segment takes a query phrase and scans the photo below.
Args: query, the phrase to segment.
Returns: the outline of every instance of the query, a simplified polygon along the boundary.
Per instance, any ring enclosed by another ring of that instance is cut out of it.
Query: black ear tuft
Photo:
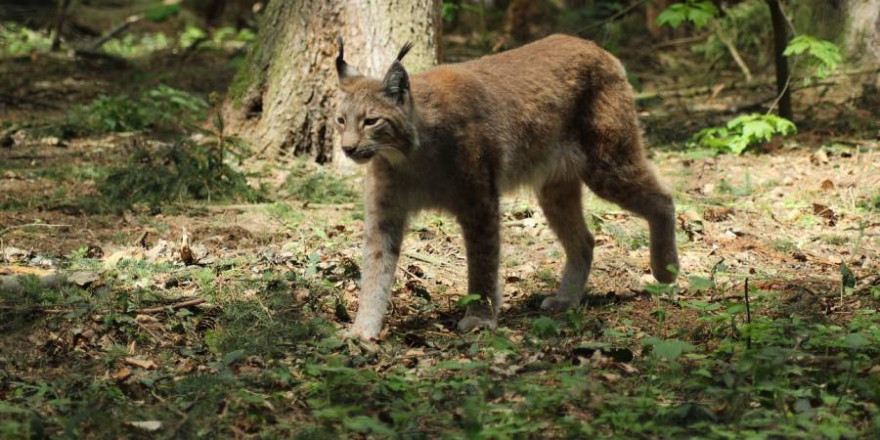
[[[344,42],[341,36],[336,39],[339,47],[339,51],[335,61],[336,68],[340,84],[344,79],[361,76],[359,72],[353,67],[348,64],[344,61]]]
[[[390,67],[385,76],[383,81],[385,89],[385,94],[397,104],[402,104],[405,100],[406,95],[410,90],[408,74],[401,63],[402,60],[413,47],[412,42],[407,42],[400,50],[395,60]]]
[[[410,42],[406,42],[402,48],[400,50],[396,58],[397,62],[401,62],[404,57],[405,57],[412,48],[414,43]]]

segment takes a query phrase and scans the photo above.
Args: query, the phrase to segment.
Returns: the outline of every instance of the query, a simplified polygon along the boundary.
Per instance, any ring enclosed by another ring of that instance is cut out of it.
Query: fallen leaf
[[[100,280],[100,276],[97,272],[89,271],[79,271],[71,273],[67,278],[70,281],[74,283],[79,286],[84,287]]]
[[[834,189],[835,185],[831,180],[827,179],[826,179],[821,182],[820,187],[822,190],[827,191],[833,189]]]
[[[22,249],[17,248],[13,247],[7,247],[3,249],[2,255],[5,261],[11,263],[15,263],[23,261],[27,259],[31,256],[31,253]]]
[[[154,369],[158,366],[151,360],[147,360],[141,359],[134,357],[125,358],[124,362],[129,365],[139,368],[145,369],[147,370]]]
[[[116,251],[107,256],[104,263],[105,267],[112,268],[116,266],[120,261],[128,259],[135,260],[139,260],[143,258],[143,254],[142,249],[132,247],[128,247]]]
[[[703,217],[706,221],[715,222],[719,222],[727,219],[731,217],[734,212],[733,208],[727,207],[713,207],[708,209],[703,212]]]
[[[116,381],[123,381],[132,375],[132,370],[125,366],[124,366],[119,369],[111,374],[110,378]]]
[[[826,164],[830,161],[827,152],[824,150],[819,150],[814,153],[810,155],[810,162],[814,165],[819,165]]]
[[[610,383],[613,383],[618,382],[621,378],[621,376],[617,374],[613,373],[601,373],[601,377],[606,381]]]
[[[815,215],[825,218],[830,226],[834,225],[838,219],[838,216],[832,209],[825,205],[817,203],[813,203],[812,208]]]

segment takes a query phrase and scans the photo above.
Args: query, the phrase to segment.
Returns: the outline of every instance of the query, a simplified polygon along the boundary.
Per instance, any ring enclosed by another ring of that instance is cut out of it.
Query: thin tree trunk
[[[779,94],[778,109],[779,115],[789,120],[793,119],[793,114],[791,98],[791,93],[789,85],[790,81],[788,65],[788,61],[786,57],[783,53],[788,43],[788,35],[786,19],[782,11],[778,0],[766,0],[771,13],[771,18],[774,37],[774,52],[776,76],[777,93]]]
[[[61,41],[61,35],[62,33],[67,10],[70,4],[70,0],[60,0],[57,13],[55,27],[55,34],[54,34],[51,46],[51,51],[57,51],[60,49]]]
[[[263,151],[268,157],[281,159],[295,155],[306,155],[321,163],[329,162],[334,158],[333,146],[336,133],[328,123],[339,97],[334,63],[337,36],[345,39],[347,60],[364,74],[380,78],[406,40],[416,44],[404,63],[411,72],[423,70],[436,63],[439,55],[440,8],[438,0],[421,1],[401,0],[279,0],[270,2],[260,22],[260,37],[230,88],[224,113],[231,134],[243,137],[258,151]]]

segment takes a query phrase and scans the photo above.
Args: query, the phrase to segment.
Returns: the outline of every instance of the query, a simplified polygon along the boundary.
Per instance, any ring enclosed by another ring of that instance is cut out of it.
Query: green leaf
[[[654,355],[667,360],[673,360],[679,357],[684,353],[695,349],[694,346],[684,341],[673,339],[665,340],[651,337],[653,338],[644,339],[643,344],[652,346]]]
[[[855,349],[863,347],[869,345],[870,343],[869,339],[862,333],[852,333],[847,335],[844,339],[844,345],[850,348]]]
[[[225,354],[222,359],[222,363],[226,365],[230,365],[234,363],[240,359],[245,355],[245,350],[236,350]]]
[[[770,141],[777,135],[787,136],[796,133],[796,127],[791,121],[774,115],[754,114],[748,114],[739,116],[729,121],[722,127],[712,127],[702,130],[693,136],[687,146],[694,147],[706,147],[721,152],[730,152],[738,155],[745,151],[749,146]]]
[[[474,302],[478,301],[482,298],[480,295],[476,294],[470,294],[460,298],[456,303],[460,306],[466,306]]]
[[[701,28],[707,25],[709,21],[718,15],[718,9],[714,4],[708,1],[702,1],[698,3],[694,3],[688,12],[688,19],[694,23],[697,28]]]
[[[710,279],[702,277],[696,276],[688,276],[689,286],[692,291],[698,292],[705,291],[711,289],[715,287],[715,283]]]
[[[532,328],[534,332],[538,335],[543,337],[550,336],[554,336],[559,334],[558,323],[554,319],[547,317],[539,317],[532,322]]]
[[[671,5],[658,16],[656,22],[658,26],[668,26],[676,28],[686,21],[692,22],[697,28],[701,28],[705,26],[714,18],[718,15],[718,9],[711,1],[705,0],[688,0],[684,3],[676,3]]]
[[[669,26],[676,29],[687,17],[687,6],[680,3],[675,3],[662,12],[657,18],[656,22],[658,26]]]
[[[450,360],[438,362],[436,366],[438,369],[457,370],[469,370],[480,369],[485,367],[488,365],[484,362],[465,362]]]
[[[825,40],[821,40],[808,35],[801,35],[792,39],[787,46],[783,53],[786,56],[801,55],[805,54],[809,55],[809,60],[816,70],[816,76],[820,78],[826,77],[837,68],[838,65],[843,61],[843,57],[838,47],[832,42]]]
[[[347,428],[354,431],[364,433],[372,433],[387,436],[392,436],[396,433],[386,425],[378,420],[365,416],[357,416],[352,418],[343,418],[343,425]]]

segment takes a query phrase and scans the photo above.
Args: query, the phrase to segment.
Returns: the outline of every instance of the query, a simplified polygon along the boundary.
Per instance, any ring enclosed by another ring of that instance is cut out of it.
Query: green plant
[[[6,57],[26,55],[34,51],[45,50],[51,47],[52,35],[50,34],[39,32],[12,22],[2,22],[0,25],[0,57]]]
[[[669,26],[675,28],[686,22],[692,22],[697,28],[701,28],[705,26],[714,18],[718,15],[718,9],[710,0],[687,0],[686,1],[672,4],[657,17],[656,21],[659,26]]]
[[[689,147],[702,147],[711,149],[721,153],[732,153],[737,155],[741,154],[750,146],[770,141],[776,135],[788,136],[797,132],[796,126],[790,121],[784,118],[769,114],[751,114],[740,116],[729,121],[725,126],[705,128],[696,134],[689,143]]]
[[[824,78],[834,71],[843,60],[843,57],[838,47],[834,44],[828,41],[818,39],[808,35],[800,35],[790,40],[783,54],[788,57],[805,54],[809,55],[808,62],[815,70],[815,76],[818,78]],[[805,81],[809,81],[811,77],[806,77]]]
[[[111,203],[127,206],[137,203],[144,203],[150,206],[157,206],[163,203],[193,199],[214,201],[225,200],[239,200],[254,201],[260,198],[259,193],[248,185],[245,175],[227,164],[222,153],[215,143],[200,144],[187,141],[183,141],[155,150],[141,148],[132,153],[124,165],[111,171],[107,177],[98,184],[99,191]]]
[[[158,51],[170,48],[173,44],[173,40],[163,33],[158,32],[136,35],[132,34],[128,34],[120,38],[115,38],[108,41],[100,47],[104,52],[122,57],[129,58],[143,56]]]
[[[226,137],[223,133],[224,120],[218,109],[213,118],[214,130],[202,130],[206,140],[199,142],[188,139],[155,149],[139,148],[133,152],[124,165],[112,170],[105,179],[98,182],[98,189],[108,202],[116,206],[126,207],[138,203],[144,203],[152,207],[165,203],[190,199],[214,201],[223,200],[239,200],[254,201],[262,199],[262,189],[251,188],[247,180],[248,175],[236,169],[232,163],[241,161],[249,152],[247,146],[238,139]],[[181,109],[201,108],[201,103],[190,100],[185,94],[170,88],[158,88],[147,93],[157,100],[153,105],[159,108],[164,106]]]
[[[101,133],[135,131],[150,128],[167,128],[178,127],[192,123],[204,117],[208,104],[201,98],[184,91],[164,85],[160,85],[142,93],[135,98],[125,95],[101,95],[89,105],[76,107],[68,115],[68,123],[81,131],[88,133]]]
[[[301,201],[315,203],[329,203],[333,204],[353,202],[357,198],[357,194],[346,181],[321,166],[308,165],[303,161],[299,161],[291,170],[285,181],[285,189],[289,196]]]
[[[878,193],[866,199],[859,202],[858,205],[861,209],[868,211],[876,212],[880,212],[880,193]]]

